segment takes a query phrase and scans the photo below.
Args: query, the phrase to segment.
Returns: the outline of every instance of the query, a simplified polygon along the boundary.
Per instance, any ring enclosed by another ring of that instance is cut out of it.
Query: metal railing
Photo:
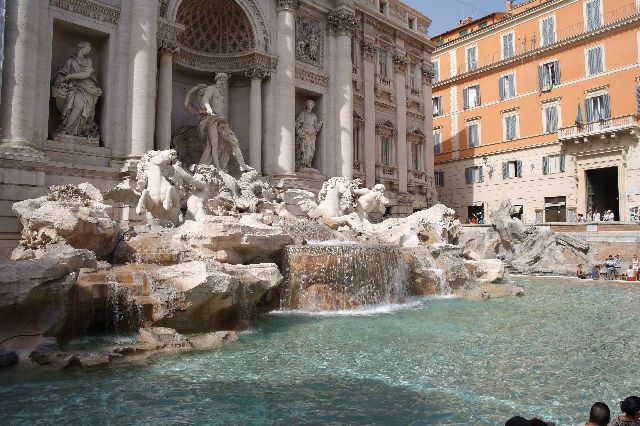
[[[554,40],[545,44],[541,38],[539,31],[532,34],[519,34],[516,28],[515,55],[509,58],[503,58],[502,51],[496,51],[490,54],[482,56],[472,63],[472,70],[469,70],[467,63],[458,64],[456,67],[448,68],[442,64],[442,60],[447,60],[448,56],[442,56],[440,67],[439,83],[450,78],[490,66],[508,59],[511,59],[547,46],[552,46],[577,36],[590,33],[608,25],[615,23],[639,14],[640,12],[640,3],[636,0],[628,0],[626,4],[603,14],[600,23],[588,23],[583,20],[557,30],[556,29]]]
[[[561,128],[558,132],[558,140],[574,139],[591,135],[596,135],[607,132],[611,132],[629,128],[638,127],[638,117],[635,115],[627,115],[609,119]]]

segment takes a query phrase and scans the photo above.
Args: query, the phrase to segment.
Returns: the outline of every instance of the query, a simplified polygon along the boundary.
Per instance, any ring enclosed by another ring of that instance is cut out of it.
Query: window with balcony
[[[432,98],[433,110],[433,116],[439,116],[443,114],[442,107],[442,99],[441,95],[436,97]]]
[[[388,52],[384,50],[380,50],[378,56],[378,74],[381,76],[385,77],[389,77],[389,54]]]
[[[592,31],[601,27],[602,25],[602,19],[601,0],[586,0],[585,7],[585,19],[586,31]]]
[[[437,171],[435,172],[434,173],[434,183],[435,187],[444,187],[445,182],[444,177],[444,172],[442,171]]]
[[[541,91],[546,91],[550,90],[561,82],[561,74],[559,61],[556,60],[542,64],[538,66],[538,73],[539,87]]]
[[[511,161],[506,161],[502,163],[502,169],[503,179],[520,178],[522,177],[522,160],[513,160]]]
[[[556,42],[556,33],[555,16],[549,16],[541,20],[541,34],[542,46],[546,46],[552,44]]]
[[[598,75],[604,72],[604,47],[601,45],[590,48],[586,50],[587,72],[588,76]]]
[[[565,171],[565,154],[557,154],[555,155],[549,155],[543,157],[543,174],[545,175],[552,174],[561,173]]]
[[[467,71],[472,71],[478,68],[478,56],[477,47],[473,46],[474,47],[467,48],[466,52],[467,66]]]
[[[601,94],[599,95],[590,97],[585,100],[585,113],[587,122],[593,122],[602,120],[606,120],[611,118],[610,98],[608,94]]]
[[[477,107],[481,105],[480,92],[480,85],[474,85],[464,89],[463,94],[464,109],[468,109]]]
[[[467,184],[476,183],[481,183],[484,181],[483,166],[473,166],[465,168],[465,180]]]
[[[386,166],[390,166],[393,165],[392,150],[393,149],[392,142],[392,137],[385,135],[381,135],[380,140],[381,163]]]
[[[408,26],[410,29],[417,30],[417,22],[416,18],[412,17],[409,17],[408,20]]]
[[[439,61],[435,61],[433,62],[432,63],[432,67],[433,73],[432,84],[434,84],[440,81],[440,63]]]
[[[467,134],[467,147],[471,148],[480,146],[481,140],[480,122],[476,120],[472,121],[466,122]]]
[[[434,148],[434,154],[440,154],[442,151],[442,139],[441,130],[439,129],[435,129],[433,134]]]
[[[414,142],[416,143],[411,143],[411,160],[412,170],[417,171],[424,171],[424,152],[423,143],[419,142]]]
[[[515,73],[510,74],[506,75],[499,78],[499,94],[500,100],[503,100],[515,97],[516,93],[515,80]]]
[[[548,134],[556,132],[560,127],[560,107],[559,103],[553,103],[551,104],[543,105],[543,124],[544,132]]]
[[[502,35],[502,59],[507,59],[512,58],[515,54],[515,45],[514,34],[515,33],[512,32]]]
[[[504,141],[510,141],[518,139],[518,125],[519,120],[517,112],[508,113],[503,115],[503,121]]]
[[[379,3],[379,9],[378,9],[381,14],[386,15],[388,14],[388,4],[386,1],[380,0]]]

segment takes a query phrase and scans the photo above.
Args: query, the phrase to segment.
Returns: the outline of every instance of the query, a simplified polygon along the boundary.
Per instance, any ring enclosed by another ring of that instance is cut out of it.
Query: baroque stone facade
[[[434,47],[425,34],[431,21],[399,1],[390,1],[384,13],[370,0],[279,0],[275,2],[264,0],[67,0],[31,1],[7,0],[4,27],[0,160],[0,255],[14,245],[22,228],[10,208],[14,202],[43,195],[50,185],[76,184],[87,181],[105,192],[124,177],[134,177],[139,160],[150,150],[168,150],[177,136],[187,141],[199,120],[185,109],[184,100],[189,90],[199,85],[211,86],[216,73],[230,74],[220,114],[226,118],[246,163],[279,187],[318,191],[326,179],[337,176],[361,179],[368,188],[383,182],[389,199],[387,213],[402,215],[427,206],[433,195],[428,190],[432,172],[431,105],[430,78],[423,78]],[[315,151],[309,160],[315,176],[296,172],[296,119],[308,99],[314,102],[314,112],[325,123],[315,136]],[[91,96],[70,96],[65,90],[73,85],[56,76],[72,56],[84,66],[76,70],[78,85],[89,84]],[[121,209],[121,219],[134,220],[140,217],[131,209]],[[379,122],[391,122],[392,131],[379,132]],[[409,132],[416,128],[423,130],[424,138]],[[42,101],[42,94],[53,94],[52,98]]]

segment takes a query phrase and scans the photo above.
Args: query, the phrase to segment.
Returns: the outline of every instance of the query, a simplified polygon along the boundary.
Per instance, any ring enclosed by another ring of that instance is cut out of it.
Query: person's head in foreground
[[[620,404],[620,408],[623,414],[623,415],[618,417],[616,421],[611,424],[635,424],[640,418],[640,398],[637,396],[630,396],[623,400]]]
[[[506,421],[505,426],[555,426],[554,423],[546,422],[536,418],[529,420],[520,416],[516,416]]]
[[[589,422],[586,424],[589,426],[606,426],[610,423],[611,416],[609,407],[603,402],[595,402],[591,408],[589,415]]]

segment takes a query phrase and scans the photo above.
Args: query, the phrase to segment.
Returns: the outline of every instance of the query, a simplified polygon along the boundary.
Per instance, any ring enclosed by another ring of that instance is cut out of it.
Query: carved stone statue
[[[312,100],[306,100],[306,109],[298,115],[296,121],[296,150],[295,154],[296,160],[296,170],[301,171],[310,170],[315,171],[311,164],[315,154],[317,134],[321,129],[323,125],[323,119],[319,119],[313,111],[316,103]]]
[[[354,190],[355,195],[359,196],[356,202],[356,212],[361,220],[368,220],[370,213],[376,212],[384,214],[389,201],[384,194],[386,189],[383,184],[376,184],[372,189],[364,188],[359,188]]]
[[[296,55],[298,59],[320,65],[322,65],[323,59],[324,36],[321,25],[319,22],[314,21],[302,16],[296,18],[296,39],[297,43],[296,48]]]
[[[84,137],[97,143],[99,136],[98,125],[94,122],[97,100],[102,95],[102,91],[98,84],[92,62],[88,55],[91,50],[91,44],[87,42],[79,42],[77,55],[69,58],[56,74],[52,88],[52,96],[55,100],[57,108],[61,114],[61,121],[56,132],[61,135],[66,135]]]
[[[228,79],[228,75],[224,73],[218,73],[215,78],[215,84],[208,86],[203,84],[193,87],[185,97],[185,106],[186,110],[199,118],[198,130],[200,138],[205,142],[205,147],[199,164],[213,164],[216,168],[221,168],[221,163],[218,151],[220,138],[224,142],[227,148],[238,162],[241,171],[245,172],[253,169],[246,164],[240,149],[238,139],[230,127],[227,119],[224,115],[224,94]]]

